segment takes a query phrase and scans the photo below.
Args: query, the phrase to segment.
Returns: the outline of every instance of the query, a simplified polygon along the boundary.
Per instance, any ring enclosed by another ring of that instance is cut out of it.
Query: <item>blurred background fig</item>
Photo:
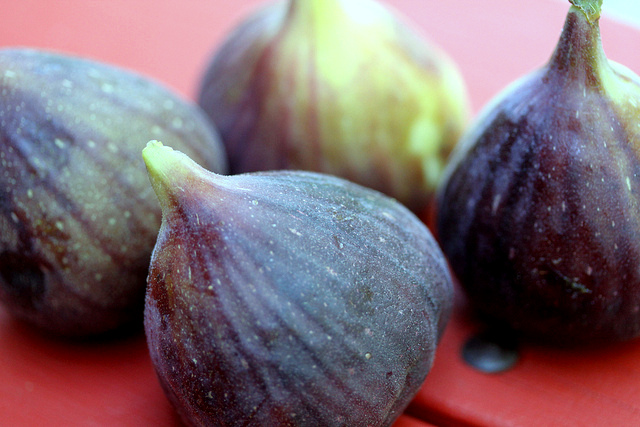
[[[329,175],[300,171],[271,171],[224,176],[207,171],[185,155],[154,140],[142,152],[163,212],[162,225],[151,261],[145,310],[145,328],[152,361],[166,394],[188,425],[236,425],[389,426],[403,411],[422,384],[431,367],[438,341],[448,320],[453,301],[453,288],[445,258],[426,226],[404,206],[378,192]]]
[[[373,0],[290,0],[270,3],[239,24],[215,52],[199,87],[198,101],[219,130],[228,153],[231,173],[281,169],[299,169],[329,173],[375,189],[395,198],[419,214],[429,206],[449,153],[466,126],[469,109],[468,97],[463,79],[452,59],[440,48],[428,41],[393,11]]]
[[[555,51],[545,66],[514,83],[488,106],[462,140],[453,156],[438,197],[438,234],[442,247],[473,305],[490,318],[538,340],[567,344],[589,344],[634,338],[640,334],[640,130],[640,78],[628,69],[606,58],[600,38],[599,21],[602,0],[573,0]]]
[[[217,171],[226,172],[226,158],[217,133],[197,106],[184,101],[160,85],[136,74],[98,62],[60,54],[29,49],[2,49],[0,53],[0,288],[0,300],[12,314],[42,329],[58,335],[79,337],[111,331],[139,321],[135,328],[142,330],[142,316],[148,264],[160,224],[161,214],[139,153],[149,139],[162,138]]]

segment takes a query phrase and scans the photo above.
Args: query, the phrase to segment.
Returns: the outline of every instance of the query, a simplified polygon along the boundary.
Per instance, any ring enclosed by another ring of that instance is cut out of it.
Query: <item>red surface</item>
[[[491,375],[475,371],[462,362],[459,349],[468,337],[480,327],[467,312],[462,297],[438,351],[435,366],[410,409],[411,414],[398,421],[396,426],[417,427],[429,425],[415,417],[440,425],[532,426],[545,425],[640,425],[640,341],[594,350],[561,350],[525,345],[520,362],[509,372]],[[130,68],[159,80],[187,97],[192,97],[208,56],[227,31],[260,1],[186,0],[121,0],[97,1],[75,0],[22,0],[2,3],[0,18],[0,46],[38,46],[86,56]],[[142,333],[124,340],[80,344],[50,340],[10,319],[0,308],[0,426],[64,425],[69,426],[176,426],[180,424],[160,388],[153,372]],[[510,81],[546,62],[558,38],[568,5],[556,0],[518,1],[510,0],[399,0],[388,1],[457,61],[468,84],[475,112]],[[602,38],[609,57],[640,73],[640,31],[602,19]]]

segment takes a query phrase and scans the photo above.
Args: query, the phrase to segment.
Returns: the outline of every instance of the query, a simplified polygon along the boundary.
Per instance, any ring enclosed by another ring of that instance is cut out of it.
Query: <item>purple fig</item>
[[[228,153],[231,173],[281,169],[300,169],[329,173],[386,193],[420,214],[429,205],[448,156],[467,123],[469,104],[464,81],[455,64],[445,52],[423,38],[400,17],[377,1],[365,0],[288,0],[268,4],[235,28],[215,53],[199,87],[199,103],[218,128]]]
[[[28,49],[3,49],[0,55],[0,299],[11,313],[46,331],[65,336],[85,336],[114,330],[137,321],[141,331],[145,288],[149,261],[160,224],[161,214],[139,154],[150,138],[163,138],[216,171],[226,171],[226,158],[217,134],[198,107],[181,99],[156,83],[127,71],[86,59]]]
[[[493,320],[540,340],[569,344],[583,344],[630,339],[640,335],[640,148],[640,78],[626,68],[607,59],[602,47],[599,28],[600,0],[573,0],[554,54],[545,66],[516,82],[488,106],[461,142],[446,173],[438,204],[438,233],[443,249],[474,306]]]
[[[188,425],[300,425],[321,426],[390,425],[410,402],[432,366],[436,346],[451,311],[453,290],[445,258],[425,225],[401,204],[375,191],[329,175],[297,171],[274,171],[222,176],[203,169],[185,155],[153,141],[143,151],[151,182],[163,207],[162,225],[151,261],[145,310],[145,328],[152,361],[166,394]]]

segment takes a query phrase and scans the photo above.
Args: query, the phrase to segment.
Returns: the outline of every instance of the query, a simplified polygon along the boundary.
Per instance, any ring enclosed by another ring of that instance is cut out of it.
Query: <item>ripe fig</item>
[[[537,340],[576,345],[630,339],[640,334],[640,118],[640,78],[624,67],[607,59],[602,47],[599,28],[600,0],[573,0],[556,49],[548,63],[510,86],[486,108],[460,143],[447,170],[438,199],[438,231],[439,239],[455,273],[480,312]]]
[[[198,101],[219,130],[229,156],[231,173],[281,169],[298,169],[329,173],[377,190],[395,198],[417,213],[421,213],[428,207],[449,154],[467,123],[469,103],[463,79],[452,59],[441,49],[427,41],[397,15],[376,1],[366,0],[288,0],[269,4],[236,27],[215,53],[202,79]]]
[[[452,304],[452,285],[445,259],[426,226],[401,204],[375,191],[329,175],[299,171],[272,171],[223,176],[208,172],[186,156],[153,141],[142,152],[163,211],[162,225],[151,261],[145,310],[145,328],[152,361],[166,394],[189,425],[279,425],[340,426],[389,425],[402,412],[421,385],[431,367],[437,342],[446,324]]]
[[[226,158],[217,133],[197,106],[186,102],[159,85],[131,72],[94,61],[55,53],[29,49],[2,49],[0,53],[0,288],[0,299],[13,314],[42,329],[61,335],[78,337],[115,330],[137,321],[141,332],[148,264],[160,225],[161,211],[149,182],[140,152],[150,138],[161,137],[213,169],[222,172],[226,171]]]

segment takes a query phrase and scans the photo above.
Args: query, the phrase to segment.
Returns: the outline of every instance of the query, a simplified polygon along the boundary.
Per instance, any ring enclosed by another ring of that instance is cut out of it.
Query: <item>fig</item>
[[[486,106],[455,150],[438,193],[437,235],[444,252],[473,305],[491,321],[514,330],[522,337],[555,344],[596,345],[638,337],[640,331],[640,78],[630,70],[606,58],[600,36],[599,19],[602,2],[597,0],[573,0],[556,48],[547,64],[514,82]]]
[[[445,51],[424,37],[398,14],[377,2],[369,0],[290,0],[270,3],[249,16],[230,32],[225,41],[213,53],[198,90],[198,102],[218,128],[229,157],[230,171],[236,173],[281,169],[299,169],[332,174],[380,191],[395,198],[419,215],[432,206],[433,194],[449,154],[467,123],[469,104],[465,84],[457,66]]]
[[[141,333],[148,265],[161,221],[161,211],[149,182],[140,153],[150,138],[163,138],[216,171],[226,172],[226,157],[217,133],[197,105],[187,102],[146,77],[104,63],[60,53],[24,48],[7,48],[0,50],[0,300],[13,315],[44,331],[60,336],[79,337],[135,329]]]
[[[142,152],[163,212],[162,225],[150,264],[144,321],[151,358],[164,391],[188,425],[331,426],[389,425],[398,417],[422,384],[432,365],[435,349],[451,311],[453,291],[446,260],[426,226],[404,206],[383,194],[336,177],[308,171],[269,171],[224,176],[207,171],[185,155],[154,140]]]

